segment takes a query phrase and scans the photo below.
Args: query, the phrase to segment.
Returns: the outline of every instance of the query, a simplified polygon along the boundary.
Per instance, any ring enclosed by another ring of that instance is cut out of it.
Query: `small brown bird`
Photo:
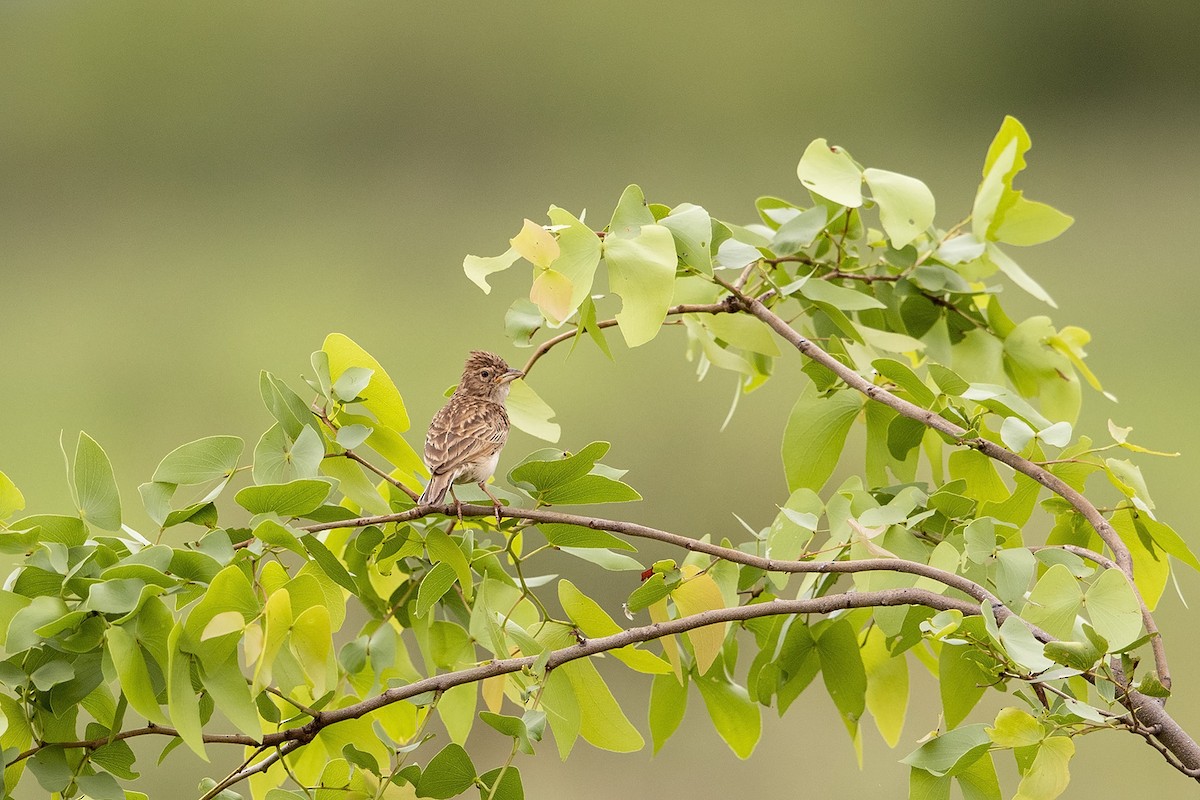
[[[432,419],[425,442],[425,462],[431,474],[430,480],[419,500],[420,504],[441,504],[448,489],[457,508],[460,504],[452,489],[454,484],[476,483],[492,499],[498,523],[500,519],[501,502],[487,489],[486,482],[493,474],[510,429],[510,423],[504,404],[512,381],[523,376],[523,371],[511,368],[500,356],[484,351],[472,351],[466,362],[463,374],[456,390],[448,402]]]

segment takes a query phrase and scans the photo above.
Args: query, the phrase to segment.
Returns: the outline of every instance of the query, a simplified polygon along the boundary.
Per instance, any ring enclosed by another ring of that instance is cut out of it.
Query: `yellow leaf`
[[[493,713],[500,713],[503,701],[505,687],[507,676],[502,674],[485,679],[482,683],[482,687],[481,691],[484,702],[489,711]]]
[[[670,663],[677,679],[681,684],[683,680],[681,665],[677,642],[674,636],[665,636],[660,639],[665,655]],[[649,614],[653,622],[658,623],[667,621],[669,616],[666,599],[664,598],[648,607]]]
[[[547,268],[560,255],[560,248],[554,236],[544,228],[530,220],[525,219],[522,230],[509,241],[513,249],[524,258],[538,267]]]
[[[681,616],[692,616],[708,611],[724,608],[724,600],[719,588],[711,576],[706,573],[698,574],[688,578],[688,572],[697,571],[696,567],[689,565],[683,569],[685,581],[670,593]],[[706,673],[723,646],[728,622],[694,629],[686,634],[692,645],[700,675]]]
[[[539,272],[532,285],[530,292],[530,300],[535,303],[546,317],[553,322],[563,322],[572,312],[571,299],[573,288],[571,281],[565,275],[552,269],[544,269]]]

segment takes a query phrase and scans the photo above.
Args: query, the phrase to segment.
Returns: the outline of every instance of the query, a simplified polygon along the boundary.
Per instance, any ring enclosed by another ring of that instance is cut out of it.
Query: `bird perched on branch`
[[[455,392],[447,403],[432,419],[425,442],[425,462],[431,474],[430,480],[419,500],[421,504],[441,504],[448,489],[457,508],[461,505],[453,491],[453,484],[476,483],[492,500],[498,524],[500,520],[501,502],[487,489],[486,482],[494,473],[500,453],[508,437],[510,423],[504,404],[512,381],[523,376],[524,372],[509,367],[502,357],[483,351],[472,351],[467,359],[463,374]]]

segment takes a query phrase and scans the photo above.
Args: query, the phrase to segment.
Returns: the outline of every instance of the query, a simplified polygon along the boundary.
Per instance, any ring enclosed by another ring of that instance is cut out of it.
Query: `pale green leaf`
[[[1085,594],[1084,604],[1096,632],[1108,642],[1112,651],[1118,651],[1136,640],[1142,632],[1142,620],[1140,606],[1123,572],[1113,569],[1103,571]]]
[[[71,472],[80,515],[87,523],[108,531],[117,531],[121,529],[121,504],[118,490],[110,460],[99,444],[85,433],[80,432]],[[0,514],[0,519],[7,515]]]
[[[974,724],[953,729],[927,741],[901,761],[937,776],[957,774],[971,765],[987,751],[991,744],[990,740],[983,724]]]
[[[1004,211],[1002,218],[994,231],[995,240],[1018,246],[1028,246],[1047,242],[1057,237],[1073,224],[1074,218],[1046,204],[1018,197],[1010,208]]]
[[[661,225],[644,225],[639,233],[632,237],[607,237],[604,242],[604,257],[608,267],[610,289],[622,299],[622,309],[615,316],[628,346],[633,347],[646,343],[655,337],[665,317],[673,296],[676,259],[674,240],[670,231]]]
[[[887,649],[886,638],[877,625],[870,629],[861,651],[867,682],[865,698],[867,708],[873,716],[878,730],[886,743],[893,748],[898,744],[905,721],[909,697],[909,677],[906,657],[903,653],[893,656]]]
[[[511,382],[509,394],[505,405],[513,426],[529,434],[551,442],[557,442],[561,434],[561,426],[550,421],[555,415],[553,410],[522,378]]]
[[[687,677],[681,683],[674,675],[668,674],[655,675],[652,683],[648,714],[650,730],[653,742],[653,750],[655,754],[660,750],[670,736],[677,730],[683,719],[687,703]]]
[[[22,494],[8,476],[0,471],[0,521],[5,520],[14,513],[25,509],[25,500]]]
[[[849,389],[838,390],[826,398],[821,398],[811,384],[803,392],[792,409],[783,436],[782,455],[789,491],[804,487],[818,492],[831,475],[838,462],[847,435],[862,406],[861,394]]]
[[[1039,747],[1031,765],[1025,772],[1013,800],[1053,800],[1061,795],[1069,783],[1069,762],[1075,751],[1074,742],[1066,736],[1053,736],[1043,741]]]
[[[802,184],[815,194],[844,206],[859,207],[863,201],[861,187],[863,174],[848,153],[839,147],[828,145],[826,139],[820,138],[813,141],[806,149],[797,167],[797,174]]]
[[[553,268],[569,280],[572,288],[569,305],[570,312],[581,307],[590,295],[594,280],[594,276],[602,254],[602,245],[600,239],[591,228],[563,209],[551,205],[548,215],[553,225],[562,227],[556,235],[560,253],[553,263]]]
[[[521,256],[515,248],[511,247],[499,256],[487,257],[468,255],[464,258],[463,265],[464,272],[469,279],[483,290],[486,294],[490,294],[491,287],[486,278],[491,274],[508,269]]]
[[[567,675],[579,707],[580,717],[580,732],[584,739],[595,747],[616,752],[632,752],[640,749],[644,743],[642,736],[623,713],[609,689],[590,660],[580,659],[560,666],[556,671]]]
[[[935,214],[935,199],[926,184],[915,178],[884,170],[869,168],[862,172],[871,190],[872,196],[879,207],[881,223],[895,249],[901,250],[912,242],[932,225]]]
[[[675,240],[679,261],[699,271],[712,274],[711,244],[712,240],[712,221],[707,211],[702,207],[688,203],[682,203],[674,208],[667,216],[659,220],[660,224],[670,230]]]
[[[1037,744],[1047,735],[1044,726],[1025,711],[1012,707],[1003,708],[997,715],[993,727],[986,729],[991,741],[999,747],[1010,748],[1022,747]]]
[[[699,689],[707,711],[718,733],[738,758],[744,759],[749,758],[761,736],[761,713],[758,705],[750,700],[745,688],[726,680],[723,675],[697,677],[695,683]],[[661,680],[674,682],[674,677],[664,675]]]
[[[200,484],[227,477],[235,470],[244,446],[243,439],[233,436],[212,436],[193,441],[176,448],[161,461],[155,471],[152,480],[156,482],[186,485]]]
[[[415,612],[418,617],[423,617],[436,602],[447,592],[457,579],[455,567],[444,561],[435,565],[422,579],[418,592]]]
[[[287,483],[244,487],[235,496],[235,501],[253,514],[274,513],[284,517],[299,516],[306,514],[321,506],[332,491],[331,483],[317,479],[298,479]]]

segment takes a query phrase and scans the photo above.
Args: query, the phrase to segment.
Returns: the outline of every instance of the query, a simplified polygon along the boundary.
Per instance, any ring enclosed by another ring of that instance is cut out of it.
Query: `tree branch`
[[[552,348],[579,335],[580,331],[577,327],[571,330],[561,333],[541,343],[530,356],[523,368],[523,372],[527,375],[536,363]],[[726,303],[713,303],[711,304],[682,304],[671,307],[665,312],[668,316],[692,313],[703,313],[714,314],[735,312],[737,309]],[[618,321],[614,319],[607,319],[596,322],[597,328],[606,328],[616,326]]]
[[[1000,445],[981,437],[969,437],[967,430],[933,412],[901,398],[867,380],[798,332],[760,301],[724,284],[747,312],[760,319],[803,354],[830,370],[848,385],[868,398],[891,408],[901,415],[914,420],[1022,473],[1063,498],[1085,518],[1113,553],[1115,561],[1126,578],[1141,607],[1143,619],[1158,645],[1154,650],[1157,671],[1164,686],[1170,688],[1170,674],[1160,636],[1147,606],[1134,580],[1132,558],[1129,550],[1109,522],[1087,498],[1049,471]]]

